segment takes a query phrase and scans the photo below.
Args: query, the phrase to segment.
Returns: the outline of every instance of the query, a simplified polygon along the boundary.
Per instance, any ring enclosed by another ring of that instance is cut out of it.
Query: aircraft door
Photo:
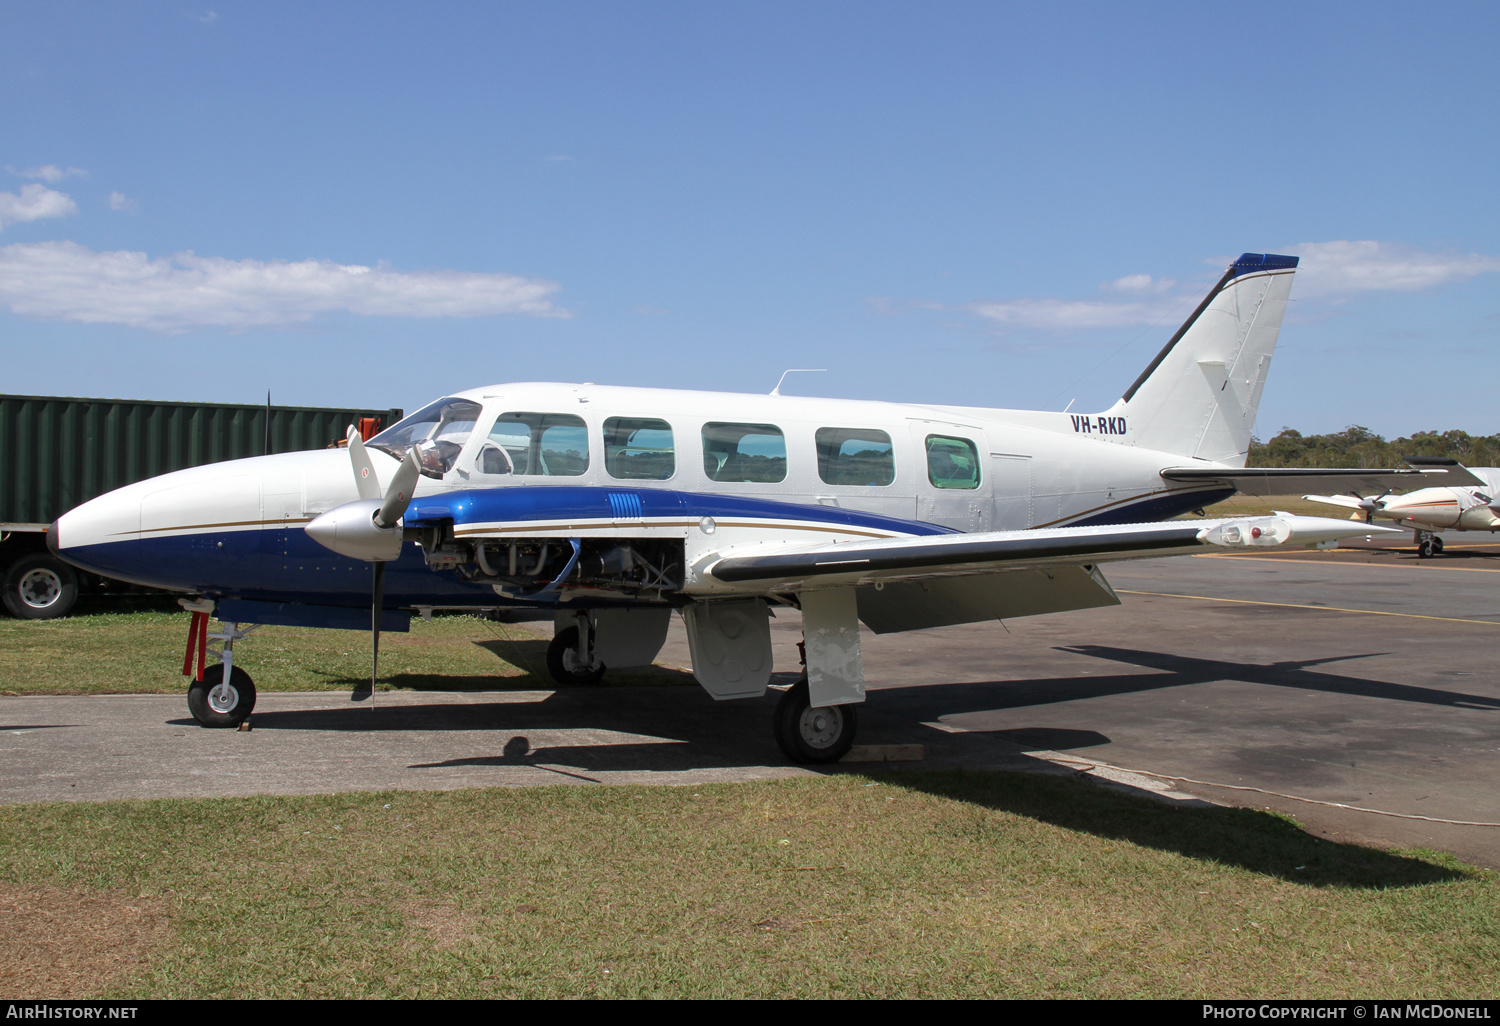
[[[1017,530],[1028,529],[1035,525],[1034,480],[1034,461],[1030,455],[991,453],[989,461],[994,512],[990,530]]]
[[[975,427],[927,421],[913,421],[911,426],[917,464],[917,519],[966,532],[990,530],[994,520],[990,467],[986,467],[988,450],[985,434]]]

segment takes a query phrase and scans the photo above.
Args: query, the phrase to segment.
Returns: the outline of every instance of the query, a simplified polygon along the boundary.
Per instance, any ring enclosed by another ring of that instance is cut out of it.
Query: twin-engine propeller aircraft
[[[1362,515],[1367,525],[1378,518],[1392,520],[1401,527],[1413,530],[1419,558],[1428,558],[1443,551],[1443,540],[1436,531],[1495,531],[1500,528],[1500,468],[1464,468],[1453,459],[1431,458],[1412,458],[1407,461],[1412,467],[1442,470],[1450,483],[1446,486],[1421,488],[1399,495],[1384,492],[1373,495],[1303,495],[1304,499],[1356,510],[1351,518],[1357,519]]]
[[[87,570],[190,594],[199,661],[188,705],[204,725],[234,725],[254,707],[254,684],[234,659],[234,642],[262,623],[347,628],[371,624],[375,659],[380,630],[406,629],[413,611],[530,606],[555,610],[548,668],[560,682],[595,682],[607,667],[646,666],[661,650],[673,609],[685,620],[695,677],[716,700],[762,695],[772,672],[769,612],[777,606],[801,609],[807,677],[784,694],[775,714],[775,737],[793,760],[830,762],[849,749],[864,688],[858,626],[882,633],[1119,604],[1099,567],[1112,560],[1229,549],[1316,544],[1390,529],[1291,515],[1172,522],[1241,490],[1283,494],[1308,487],[1376,489],[1425,479],[1425,471],[1246,470],[1250,434],[1298,259],[1247,253],[1235,262],[1112,409],[1091,415],[561,384],[505,384],[446,396],[364,443],[351,428],[347,449],[281,454],[180,471],[114,491],[67,513],[49,531],[53,551]],[[210,609],[223,622],[221,663],[204,672],[202,648]]]

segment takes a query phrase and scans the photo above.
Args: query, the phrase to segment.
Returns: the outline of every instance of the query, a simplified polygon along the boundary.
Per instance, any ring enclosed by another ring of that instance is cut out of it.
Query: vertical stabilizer
[[[1120,442],[1238,466],[1245,464],[1255,416],[1279,332],[1298,257],[1247,253],[1233,263],[1218,283],[1109,413],[1126,416],[1130,431]]]

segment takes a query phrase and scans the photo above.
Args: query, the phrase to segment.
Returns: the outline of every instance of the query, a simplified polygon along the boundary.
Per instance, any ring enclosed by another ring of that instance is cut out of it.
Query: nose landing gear
[[[255,704],[256,693],[252,680],[244,670],[234,666],[234,642],[253,632],[260,625],[252,625],[242,630],[237,623],[222,622],[220,631],[209,634],[208,620],[214,607],[212,600],[202,599],[195,600],[179,599],[179,605],[193,613],[182,674],[195,676],[188,693],[189,710],[195,720],[205,727],[235,727],[250,716]],[[205,666],[209,638],[221,641],[220,662],[213,666]]]

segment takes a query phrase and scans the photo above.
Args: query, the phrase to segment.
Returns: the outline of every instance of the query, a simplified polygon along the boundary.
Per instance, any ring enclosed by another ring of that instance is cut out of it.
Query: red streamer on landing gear
[[[194,611],[192,616],[182,672],[183,676],[193,673],[194,652],[196,647],[197,654],[196,680],[202,682],[205,668],[207,632],[209,613]]]

